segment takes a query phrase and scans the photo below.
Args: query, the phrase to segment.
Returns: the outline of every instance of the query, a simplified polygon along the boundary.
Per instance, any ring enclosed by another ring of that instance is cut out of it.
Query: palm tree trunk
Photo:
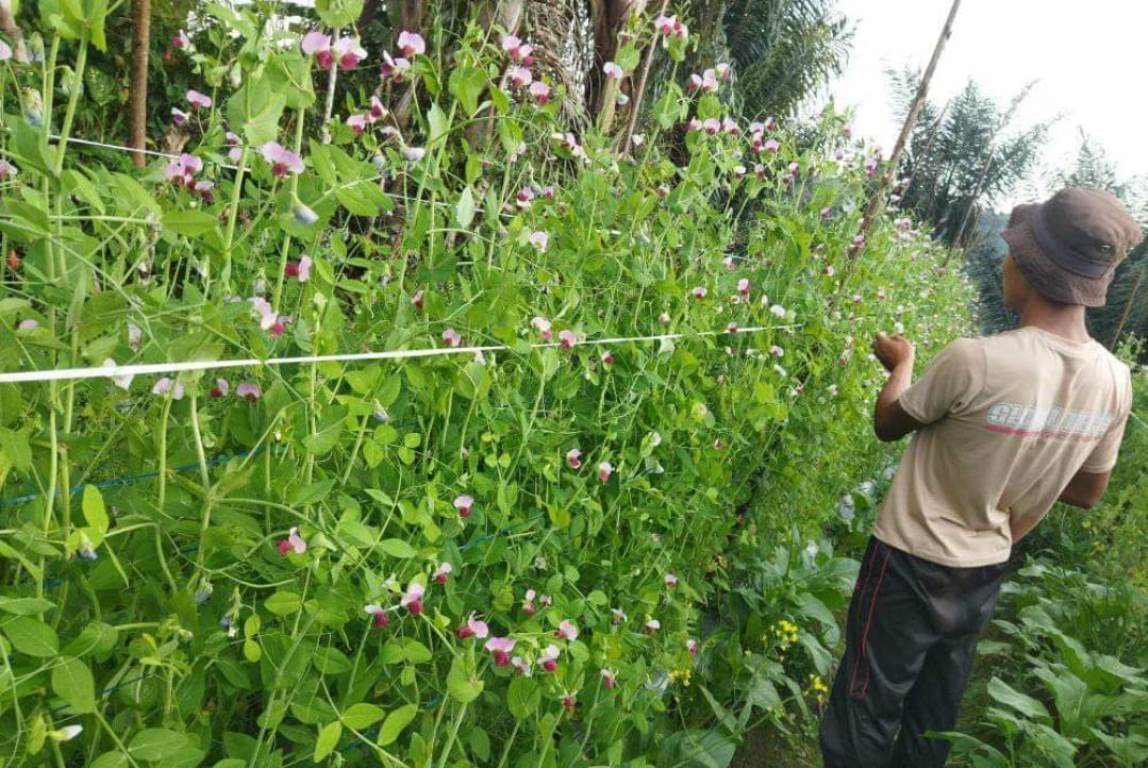
[[[133,0],[132,9],[133,20],[131,54],[131,79],[129,113],[129,147],[138,150],[146,149],[147,138],[147,110],[148,64],[150,48],[150,0]],[[143,167],[147,161],[144,152],[132,152],[132,160],[137,167]]]

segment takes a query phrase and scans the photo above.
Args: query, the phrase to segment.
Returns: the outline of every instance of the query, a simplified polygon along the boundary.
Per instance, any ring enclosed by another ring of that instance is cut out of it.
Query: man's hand
[[[900,335],[889,336],[883,332],[879,332],[874,339],[872,348],[875,355],[887,371],[891,373],[901,365],[907,365],[911,371],[915,353],[913,344]]]

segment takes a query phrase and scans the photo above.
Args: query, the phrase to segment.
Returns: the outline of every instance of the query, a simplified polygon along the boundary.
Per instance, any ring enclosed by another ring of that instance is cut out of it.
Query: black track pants
[[[978,635],[992,618],[1006,564],[968,568],[947,567],[924,560],[870,538],[849,609],[845,651],[821,725],[821,744],[825,768],[942,768],[949,750],[948,741],[925,738],[924,732],[951,730],[957,721],[960,701],[968,680]]]

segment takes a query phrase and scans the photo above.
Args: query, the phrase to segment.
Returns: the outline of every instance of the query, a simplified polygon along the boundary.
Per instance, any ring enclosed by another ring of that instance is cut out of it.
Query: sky
[[[1145,150],[1148,98],[1143,97],[1143,52],[1148,43],[1148,1],[1134,0],[964,0],[930,88],[930,99],[939,105],[960,91],[970,78],[1003,105],[1029,82],[1039,81],[1016,119],[1019,126],[1058,115],[1064,116],[1053,129],[1042,161],[1046,169],[1069,167],[1079,146],[1081,129],[1102,146],[1123,177],[1148,175],[1148,154]],[[829,89],[839,107],[856,106],[855,130],[879,143],[886,155],[891,152],[901,125],[895,122],[884,70],[909,64],[924,70],[951,6],[951,0],[837,0],[838,11],[854,21],[855,35],[850,61],[844,73]],[[1008,204],[1045,194],[1037,175],[1036,186],[1018,190]]]

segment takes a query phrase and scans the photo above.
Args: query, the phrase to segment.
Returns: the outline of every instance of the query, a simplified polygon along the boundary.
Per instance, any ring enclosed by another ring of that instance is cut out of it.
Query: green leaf
[[[228,100],[226,109],[228,118],[233,130],[238,132],[240,127],[249,144],[259,145],[275,140],[278,133],[278,124],[286,103],[286,97],[281,93],[275,91],[261,79],[251,79]]]
[[[119,751],[110,751],[102,754],[93,761],[88,768],[121,768],[129,765],[127,755]]]
[[[0,428],[0,455],[7,456],[13,468],[20,472],[26,472],[32,468],[32,453],[26,434],[5,428]]]
[[[428,113],[427,117],[429,128],[427,144],[432,146],[443,140],[449,131],[450,126],[449,119],[445,112],[441,109],[437,103],[433,103]]]
[[[487,74],[479,68],[467,66],[455,68],[451,73],[449,81],[449,89],[451,93],[462,105],[467,117],[471,117],[477,112],[481,96],[488,84]]]
[[[102,536],[106,534],[110,527],[110,522],[102,495],[98,488],[92,485],[86,485],[83,490],[82,503],[82,508],[86,522]]]
[[[128,746],[128,753],[132,758],[149,762],[158,762],[176,756],[182,751],[189,748],[187,735],[170,730],[161,728],[149,728],[141,731],[134,736]]]
[[[541,701],[541,689],[533,679],[522,676],[515,676],[511,681],[507,694],[507,707],[514,718],[521,720],[530,717],[537,711]]]
[[[337,746],[342,734],[343,727],[341,722],[337,720],[329,723],[320,730],[318,736],[315,747],[313,758],[315,763],[319,763],[332,753]]]
[[[478,697],[484,687],[483,681],[479,679],[475,671],[473,659],[459,655],[454,660],[447,677],[447,692],[452,698],[461,703],[468,703]]]
[[[37,619],[22,616],[10,620],[3,625],[3,631],[17,651],[26,655],[38,658],[49,658],[55,656],[58,650],[58,638],[55,631],[47,624]]]
[[[95,687],[92,675],[86,664],[78,659],[68,658],[53,668],[51,676],[52,689],[76,714],[86,714],[95,710]]]
[[[297,593],[289,591],[278,591],[265,600],[264,606],[271,613],[280,616],[286,616],[294,613],[300,609],[302,602],[300,597]]]
[[[0,596],[0,610],[9,613],[20,616],[34,615],[49,610],[55,606],[53,602],[40,598],[20,598]]]
[[[631,44],[625,44],[617,53],[614,61],[621,69],[627,72],[631,72],[635,70],[640,62],[640,55],[637,49]]]
[[[385,713],[383,709],[375,705],[367,703],[357,703],[347,708],[342,714],[342,720],[348,728],[358,731],[365,729],[385,718]]]
[[[1031,697],[1014,689],[995,675],[990,681],[987,687],[988,694],[996,701],[1013,708],[1023,714],[1040,722],[1051,722],[1051,718],[1047,710],[1042,703]]]
[[[404,541],[399,539],[392,538],[380,541],[378,547],[385,553],[393,557],[404,559],[408,559],[415,556],[417,552],[411,545]]]
[[[206,233],[215,228],[218,222],[216,217],[203,211],[187,210],[185,211],[173,211],[165,213],[161,219],[161,223],[164,229],[179,235],[197,237]]]
[[[473,220],[475,213],[475,202],[471,188],[468,185],[461,194],[455,208],[455,215],[458,226],[462,229],[468,228]]]
[[[320,18],[328,27],[335,28],[347,26],[357,21],[363,10],[363,0],[316,0],[315,8]]]
[[[379,746],[387,746],[394,742],[406,727],[414,720],[418,713],[418,707],[414,704],[407,704],[395,710],[388,714],[380,730],[377,742]]]

